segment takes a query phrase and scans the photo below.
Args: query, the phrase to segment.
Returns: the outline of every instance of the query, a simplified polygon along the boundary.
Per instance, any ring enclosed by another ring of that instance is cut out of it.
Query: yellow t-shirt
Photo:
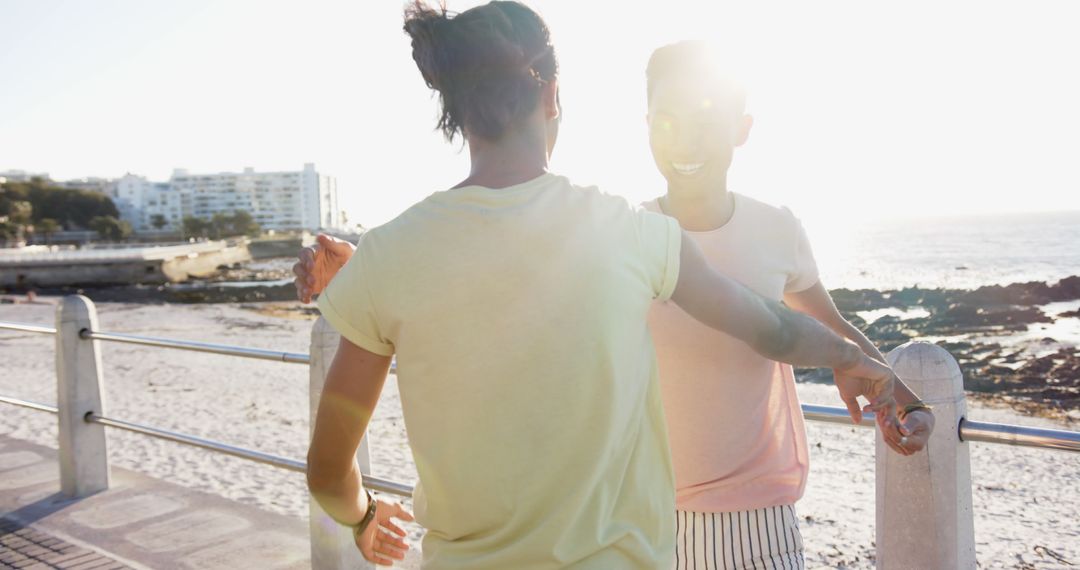
[[[653,347],[645,320],[652,300],[669,298],[677,280],[681,234],[676,220],[629,206],[625,200],[573,185],[563,177],[546,174],[509,188],[463,187],[433,194],[392,221],[363,235],[356,253],[318,300],[321,313],[345,338],[374,353],[397,356],[397,372],[405,424],[420,479],[413,497],[416,519],[428,530],[423,543],[424,568],[667,568],[674,560],[674,483]]]

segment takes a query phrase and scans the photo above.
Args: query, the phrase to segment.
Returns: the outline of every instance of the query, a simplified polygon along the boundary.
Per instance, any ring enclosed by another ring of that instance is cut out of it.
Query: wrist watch
[[[906,416],[911,413],[918,410],[924,410],[932,414],[932,407],[927,404],[921,400],[917,400],[904,406],[900,412],[901,416]]]
[[[351,525],[353,532],[354,539],[357,539],[367,528],[375,517],[376,511],[376,502],[369,491],[365,490],[367,501],[367,509],[362,519],[357,523]]]

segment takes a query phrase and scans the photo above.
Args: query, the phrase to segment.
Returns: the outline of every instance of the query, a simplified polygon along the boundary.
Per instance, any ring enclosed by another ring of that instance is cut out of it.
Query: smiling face
[[[651,150],[658,169],[668,182],[669,192],[696,193],[725,189],[727,172],[732,160],[734,149],[746,141],[752,121],[743,111],[742,92],[728,82],[707,80],[687,74],[662,77],[653,84],[650,96],[648,118]]]

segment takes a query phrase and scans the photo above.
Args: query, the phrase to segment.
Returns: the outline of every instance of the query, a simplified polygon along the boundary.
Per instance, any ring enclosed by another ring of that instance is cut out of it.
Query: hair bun
[[[467,127],[470,134],[493,140],[501,136],[508,126],[526,116],[538,103],[542,84],[557,77],[557,65],[547,26],[538,14],[520,2],[496,0],[458,14],[450,14],[442,2],[436,7],[427,6],[423,0],[413,0],[405,9],[404,31],[411,38],[412,56],[426,84],[439,92],[443,108],[438,125],[449,140]]]

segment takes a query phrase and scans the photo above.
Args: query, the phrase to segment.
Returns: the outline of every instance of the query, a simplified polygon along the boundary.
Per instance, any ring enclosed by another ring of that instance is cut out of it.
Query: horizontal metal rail
[[[992,443],[1017,446],[1080,452],[1080,432],[1004,424],[973,421],[963,417],[960,423],[958,432],[961,441]],[[802,409],[806,420],[834,424],[855,426],[845,408],[807,404],[803,404]],[[53,406],[0,395],[0,402],[31,409],[57,414],[59,409]],[[860,427],[873,428],[875,419],[873,413],[865,413]],[[156,428],[138,426],[148,431]],[[126,429],[126,426],[113,425],[122,429]],[[271,462],[272,465],[288,468]],[[397,483],[385,482],[392,485]]]
[[[34,410],[47,412],[49,413],[58,414],[58,408],[54,406],[19,399],[5,396],[0,396],[0,403],[5,403]]]
[[[125,334],[101,332],[84,329],[80,333],[81,339],[115,342],[163,348],[169,348],[199,352],[220,354],[248,358],[300,364],[310,364],[310,358],[308,354],[286,352],[199,342],[149,337]]]
[[[44,334],[56,334],[56,329],[54,328],[24,323],[0,321],[0,330],[6,330]]]
[[[84,329],[79,332],[82,339],[124,343],[162,348],[168,348],[249,358],[299,364],[310,364],[310,355],[306,354],[209,343],[116,333],[111,333]],[[0,330],[7,330],[47,334],[56,334],[56,329],[31,324],[0,321]],[[396,374],[396,360],[391,362],[390,373]]]
[[[305,462],[235,446],[186,434],[177,433],[144,425],[106,417],[90,412],[84,417],[87,422],[138,433],[156,438],[205,449],[265,464],[295,472],[306,473],[307,466]],[[368,489],[407,497],[411,497],[413,489],[411,486],[375,477],[363,475],[363,484]]]
[[[814,421],[852,426],[856,425],[851,418],[846,408],[807,404],[801,405],[805,419]],[[857,426],[871,428],[875,427],[875,415],[871,412],[864,412],[862,422]]]
[[[1076,452],[1080,452],[1080,432],[1076,432],[1014,425],[971,421],[963,417],[960,423],[959,432],[960,440],[1060,450]]]
[[[982,442],[1018,446],[1080,452],[1080,432],[1004,424],[973,421],[963,417],[959,423],[958,435],[961,441]],[[846,425],[855,425],[845,408],[806,404],[802,404],[804,416],[807,420]],[[860,427],[875,427],[875,418],[873,413],[864,413]]]

